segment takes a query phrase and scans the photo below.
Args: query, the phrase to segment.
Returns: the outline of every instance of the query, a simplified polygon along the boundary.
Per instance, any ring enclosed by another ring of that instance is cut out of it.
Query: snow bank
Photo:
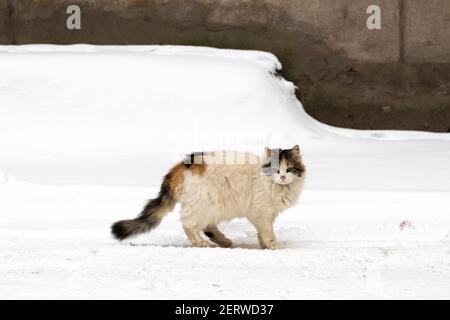
[[[446,191],[450,190],[450,135],[413,132],[370,132],[335,128],[317,122],[306,114],[294,94],[294,85],[275,75],[281,66],[276,57],[264,52],[169,46],[139,46],[121,47],[77,45],[73,46],[55,46],[34,45],[30,46],[0,46],[0,170],[16,176],[20,180],[44,184],[70,184],[157,185],[164,171],[185,152],[230,149],[260,152],[265,145],[287,147],[300,143],[309,169],[308,188],[320,189],[433,190]]]

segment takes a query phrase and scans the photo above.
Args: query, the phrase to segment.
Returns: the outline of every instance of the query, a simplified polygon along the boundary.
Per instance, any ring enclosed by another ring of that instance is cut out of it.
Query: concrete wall
[[[416,129],[448,132],[450,125],[450,13],[450,1],[444,0],[203,0],[0,0],[0,43],[18,44],[41,43],[69,44],[75,43],[114,44],[178,44],[264,50],[274,52],[284,64],[283,76],[299,85],[298,95],[308,112],[321,121],[338,126],[373,129]],[[78,4],[82,10],[82,30],[72,31],[66,29],[66,7],[71,4]],[[382,30],[370,30],[366,29],[367,7],[373,3],[382,7]]]
[[[7,0],[0,0],[0,44],[7,44],[11,43],[10,34],[11,36],[11,30],[9,29],[11,25],[9,17],[10,17],[9,7],[8,4]]]

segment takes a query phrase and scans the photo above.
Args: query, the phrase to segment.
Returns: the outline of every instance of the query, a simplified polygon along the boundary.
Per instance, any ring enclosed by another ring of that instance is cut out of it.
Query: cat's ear
[[[267,157],[271,157],[272,152],[270,148],[266,147],[265,148],[265,153]]]
[[[294,154],[296,154],[300,155],[300,150],[299,145],[296,145],[291,149]]]

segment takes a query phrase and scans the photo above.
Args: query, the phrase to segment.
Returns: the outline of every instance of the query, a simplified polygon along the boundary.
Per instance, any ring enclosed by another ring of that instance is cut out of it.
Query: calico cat
[[[113,224],[111,230],[115,238],[120,240],[149,231],[157,226],[168,212],[172,211],[177,203],[181,203],[181,221],[188,238],[194,247],[208,247],[212,245],[200,235],[203,233],[213,242],[222,247],[232,247],[232,242],[216,227],[220,222],[239,217],[247,218],[256,228],[261,248],[277,249],[278,247],[273,228],[274,221],[280,212],[294,205],[300,194],[305,174],[305,167],[302,162],[299,146],[297,145],[291,149],[266,149],[264,157],[258,157],[249,153],[225,152],[194,153],[172,168],[164,177],[159,194],[155,199],[150,200],[136,219],[119,221]]]

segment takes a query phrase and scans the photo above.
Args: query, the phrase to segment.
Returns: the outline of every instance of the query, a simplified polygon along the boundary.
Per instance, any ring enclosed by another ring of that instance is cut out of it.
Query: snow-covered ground
[[[119,47],[80,46],[50,46],[0,47],[0,298],[278,298],[450,298],[450,134],[383,131],[361,131],[335,128],[319,123],[307,115],[295,97],[293,84],[275,76],[280,64],[272,54],[260,52],[165,46]],[[155,195],[161,176],[184,152],[229,149],[261,152],[265,145],[287,147],[300,144],[308,170],[307,182],[299,204],[282,215],[275,226],[282,249],[278,251],[258,250],[255,232],[247,222],[238,220],[221,226],[236,246],[231,249],[210,248],[204,249],[190,248],[175,212],[171,213],[156,231],[125,243],[118,243],[109,236],[109,225],[117,219],[130,218],[138,213],[145,200]]]

